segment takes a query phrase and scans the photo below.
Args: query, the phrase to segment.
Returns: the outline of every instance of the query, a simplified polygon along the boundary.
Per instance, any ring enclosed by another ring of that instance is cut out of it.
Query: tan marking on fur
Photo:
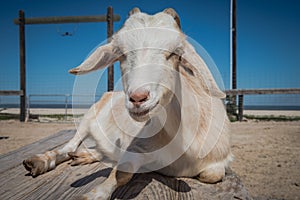
[[[71,152],[68,153],[68,154],[71,158],[73,161],[71,163],[72,166],[77,165],[83,165],[90,164],[95,162],[100,161],[98,157],[97,159],[96,155],[92,155],[94,154],[88,150],[87,151]]]
[[[133,177],[133,173],[119,171],[118,170],[116,174],[117,182],[117,187],[122,186],[128,183],[131,179]]]
[[[108,92],[104,93],[101,99],[96,103],[95,104],[95,117],[97,117],[102,108],[106,105],[111,98],[112,98],[113,92]]]
[[[48,161],[52,160],[55,156],[55,153],[50,151],[48,151],[44,154],[45,156],[47,161]]]

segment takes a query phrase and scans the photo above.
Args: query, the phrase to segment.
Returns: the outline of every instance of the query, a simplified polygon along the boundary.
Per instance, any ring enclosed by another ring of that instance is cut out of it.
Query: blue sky
[[[137,6],[143,11],[151,14],[161,11],[169,6],[173,8],[180,14],[183,31],[205,48],[216,64],[222,76],[226,89],[229,89],[230,67],[230,37],[229,33],[230,19],[230,0],[191,0],[187,1],[177,0],[133,0],[127,1],[119,0],[11,0],[9,1],[1,1],[0,16],[1,43],[0,48],[1,71],[0,76],[0,90],[13,90],[19,88],[19,45],[18,26],[13,24],[13,19],[18,17],[18,10],[23,8],[26,17],[98,15],[105,14],[108,6],[113,6],[115,13],[121,15],[121,21],[115,23],[115,30],[119,29],[126,18],[127,14],[132,8]],[[300,1],[296,0],[237,0],[237,44],[238,48],[237,57],[237,88],[300,88]],[[26,25],[26,54],[27,76],[27,94],[53,93],[58,94],[72,93],[75,77],[67,73],[69,69],[76,66],[82,62],[94,47],[106,39],[106,23],[87,23],[83,24],[35,25]],[[100,81],[97,89],[100,93],[106,90],[106,75]],[[289,103],[299,105],[299,97],[294,97]],[[67,31],[74,34],[70,37],[64,37],[60,34]],[[286,101],[286,98],[282,97],[274,101]],[[249,98],[250,104],[255,104],[255,100]],[[270,98],[265,101],[271,102],[275,99]],[[117,68],[116,79],[120,76]]]

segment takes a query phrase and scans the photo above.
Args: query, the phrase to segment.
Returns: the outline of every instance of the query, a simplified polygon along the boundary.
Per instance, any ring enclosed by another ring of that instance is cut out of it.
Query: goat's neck
[[[175,89],[175,93],[169,104],[165,106],[165,110],[167,117],[163,127],[165,134],[172,138],[177,134],[182,135],[179,137],[188,137],[188,133],[194,133],[197,128],[197,121],[200,117],[200,106],[192,90],[187,83],[182,76],[179,76],[176,85]],[[184,135],[181,133],[184,132]]]
[[[180,77],[178,76],[177,78],[175,90],[175,93],[172,98],[168,105],[167,104],[165,108],[166,114],[166,120],[164,126],[164,130],[167,135],[172,138],[181,130],[182,110],[182,88]]]
[[[160,113],[152,118],[147,125],[154,126],[158,127],[156,126],[162,127],[160,134],[162,134],[166,136],[171,139],[175,137],[176,135],[181,133],[183,129],[183,122],[182,120],[183,112],[185,112],[183,108],[183,103],[185,103],[182,96],[182,92],[186,94],[188,92],[184,91],[182,91],[182,87],[184,87],[181,83],[181,77],[179,76],[178,75],[175,87],[175,93],[172,98],[168,104],[164,106],[164,113]],[[185,88],[185,90],[188,90],[188,88]]]
[[[180,128],[181,124],[181,107],[179,102],[178,101],[175,96],[171,99],[173,100],[167,105],[165,109],[166,111],[166,120],[164,126],[165,133],[169,135],[169,137],[174,137],[178,132]]]

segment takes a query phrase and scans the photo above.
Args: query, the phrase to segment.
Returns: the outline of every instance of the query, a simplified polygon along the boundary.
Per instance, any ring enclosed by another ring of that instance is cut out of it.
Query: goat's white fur
[[[223,104],[220,98],[224,98],[224,93],[220,91],[205,63],[186,40],[180,29],[179,19],[174,9],[167,9],[163,12],[151,16],[134,9],[121,30],[114,35],[111,43],[100,47],[78,67],[69,71],[74,74],[83,74],[106,66],[118,60],[121,64],[123,87],[125,92],[113,92],[105,93],[100,101],[94,104],[84,117],[74,137],[61,149],[36,155],[24,161],[24,166],[35,176],[55,168],[60,163],[73,157],[73,164],[83,164],[100,161],[104,155],[117,162],[108,179],[102,184],[85,196],[90,199],[100,198],[107,199],[118,186],[125,184],[129,181],[133,173],[156,170],[163,175],[193,177],[198,176],[199,180],[212,183],[221,180],[225,173],[225,169],[231,159],[230,145],[228,139],[228,122]],[[83,139],[90,135],[95,139],[98,151],[75,152]],[[130,94],[141,90],[149,92],[148,100],[139,106],[134,105],[130,100]]]

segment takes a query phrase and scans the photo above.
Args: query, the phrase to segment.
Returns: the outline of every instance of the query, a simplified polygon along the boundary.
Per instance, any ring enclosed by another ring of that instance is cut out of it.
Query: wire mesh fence
[[[27,114],[26,112],[27,119],[43,122],[55,122],[59,121],[62,122],[79,121],[92,105],[101,98],[102,95],[80,94],[31,94],[27,96]],[[241,103],[237,95],[235,100],[235,104],[233,106],[229,94],[224,102],[227,107],[228,112],[235,115],[233,121],[238,120],[239,112],[243,112],[246,117],[261,116],[269,116],[269,119],[273,119],[271,116],[283,119],[282,115],[287,117],[284,119],[293,119],[290,117],[300,117],[300,108],[299,104],[300,100],[300,94],[244,94],[242,101],[242,110],[238,107]],[[12,118],[18,119],[19,110],[18,97],[14,96],[0,96],[0,112],[2,118],[5,118],[4,114],[10,114]]]
[[[31,94],[27,96],[27,103],[26,107],[27,113],[26,112],[27,119],[45,122],[64,121],[73,121],[82,117],[88,110],[91,106],[93,104],[101,98],[101,95],[77,94]],[[17,103],[18,97],[14,97],[2,96],[0,99],[0,110],[1,114],[5,114],[9,117],[14,118],[19,114],[19,104]]]

